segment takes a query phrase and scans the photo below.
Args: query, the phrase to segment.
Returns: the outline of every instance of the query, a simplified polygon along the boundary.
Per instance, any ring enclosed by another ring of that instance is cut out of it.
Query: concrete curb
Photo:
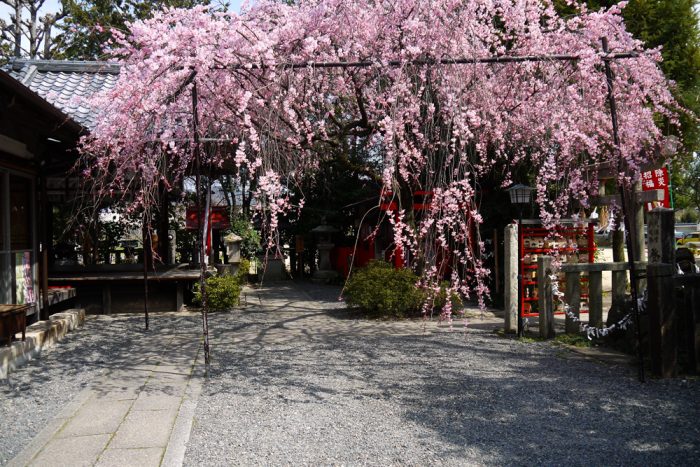
[[[45,349],[53,347],[71,331],[83,325],[85,318],[85,309],[72,309],[52,315],[48,321],[40,321],[27,327],[26,334],[26,340],[13,342],[10,346],[0,348],[0,379],[6,379],[11,371],[38,356]]]
[[[198,351],[188,385],[176,419],[161,463],[161,467],[179,467],[183,465],[187,446],[191,433],[196,412],[197,403],[203,387],[203,381],[206,376],[202,367],[201,357],[201,353]]]

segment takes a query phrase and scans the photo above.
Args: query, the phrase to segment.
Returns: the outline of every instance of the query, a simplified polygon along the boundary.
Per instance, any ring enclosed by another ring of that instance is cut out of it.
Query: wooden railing
[[[580,316],[581,290],[581,274],[586,272],[588,279],[588,302],[589,314],[588,325],[596,327],[603,327],[603,299],[602,272],[611,271],[613,276],[612,304],[624,304],[626,289],[626,276],[630,264],[626,262],[620,262],[564,264],[555,272],[552,265],[553,257],[549,256],[541,256],[538,260],[537,276],[539,295],[539,318],[540,336],[544,338],[554,337],[554,301],[550,276],[556,272],[562,272],[566,274],[565,283],[564,300],[570,307],[570,312],[577,317]],[[579,324],[567,315],[565,327],[567,333],[577,333],[579,329]],[[642,272],[646,272],[647,262],[635,262],[636,270]]]

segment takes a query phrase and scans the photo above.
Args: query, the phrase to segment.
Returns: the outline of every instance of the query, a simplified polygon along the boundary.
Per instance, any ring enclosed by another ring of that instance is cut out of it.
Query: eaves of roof
[[[86,132],[86,128],[81,125],[69,116],[48,102],[39,95],[23,84],[5,71],[0,70],[0,85],[7,87],[12,92],[19,96],[38,108],[38,109],[55,118],[57,122],[57,126],[63,126],[67,129],[79,135]]]
[[[98,116],[97,110],[90,107],[86,100],[95,94],[112,88],[116,84],[120,70],[120,65],[112,62],[49,60],[14,59],[5,68],[10,75],[37,94],[46,101],[63,112],[88,131],[92,129]]]

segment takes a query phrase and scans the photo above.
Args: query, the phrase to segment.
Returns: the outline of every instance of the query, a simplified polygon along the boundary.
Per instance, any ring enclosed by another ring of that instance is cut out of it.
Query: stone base
[[[230,263],[226,264],[216,264],[215,267],[217,271],[218,275],[237,275],[239,268],[239,263]]]
[[[316,270],[312,276],[311,281],[315,283],[329,283],[334,280],[340,277],[339,272],[332,270]]]
[[[284,266],[284,264],[281,259],[268,259],[266,265],[263,258],[262,261],[263,265],[259,269],[259,273],[263,274],[262,279],[262,283],[269,282],[281,281],[286,279],[286,272]]]
[[[0,379],[7,378],[9,372],[35,357],[43,350],[54,346],[69,332],[81,326],[85,319],[85,309],[73,309],[52,315],[48,321],[40,321],[27,327],[25,341],[16,341],[7,347],[0,347]]]

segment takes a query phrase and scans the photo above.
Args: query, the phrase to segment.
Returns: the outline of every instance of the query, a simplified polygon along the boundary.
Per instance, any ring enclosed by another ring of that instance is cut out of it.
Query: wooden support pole
[[[639,257],[635,256],[635,249],[633,239],[632,240],[634,222],[630,219],[630,215],[633,211],[634,203],[629,210],[625,207],[630,204],[626,199],[624,187],[620,184],[619,188],[624,216],[626,230],[628,258],[630,270],[632,301],[638,347],[639,369],[639,379],[641,383],[645,381],[643,355],[641,347],[640,315],[637,301],[639,296],[637,284],[636,270],[634,262],[639,260]],[[607,96],[610,109],[614,146],[616,151],[620,156],[620,144],[616,102],[614,94],[614,78],[609,59],[604,57],[604,70],[606,77]],[[606,55],[610,52],[607,37],[601,38],[603,51]],[[620,165],[617,170],[620,171],[625,168]],[[622,157],[619,164],[622,164]]]
[[[499,252],[498,233],[498,229],[493,229],[492,242],[493,247],[494,269],[494,289],[496,294],[500,294],[500,257]]]
[[[589,326],[598,327],[603,327],[603,312],[602,289],[602,272],[597,271],[593,271],[588,273],[589,283],[589,298],[588,302],[589,306]]]
[[[184,310],[184,286],[183,282],[178,281],[176,284],[176,312],[180,312]]]
[[[621,271],[612,271],[612,292],[611,309],[608,315],[612,315],[614,311],[619,313],[623,311],[625,299],[627,282],[627,270]]]
[[[199,228],[199,236],[198,250],[200,265],[200,288],[202,299],[202,330],[204,342],[204,359],[207,366],[210,364],[210,353],[209,340],[207,291],[205,285],[207,267],[205,262],[206,240],[206,234],[204,218],[208,219],[208,212],[205,213],[202,208],[201,177],[201,154],[199,128],[198,95],[197,82],[193,80],[192,87],[192,126],[194,143],[193,148],[195,159],[196,181],[197,210],[199,218],[198,226]]]
[[[161,264],[170,264],[169,259],[170,240],[168,235],[169,231],[169,209],[170,205],[169,200],[169,194],[164,182],[159,183],[158,197],[159,205],[157,231],[157,238],[158,248],[157,252],[160,257]]]
[[[537,278],[539,298],[538,296],[539,312],[539,329],[540,337],[548,339],[555,337],[553,303],[552,286],[550,276],[552,273],[552,256],[540,256],[538,260]]]
[[[700,373],[700,274],[687,274],[685,275],[676,276],[676,285],[682,286],[682,300],[677,301],[676,306],[680,347],[682,351],[687,357],[684,363],[684,371],[690,373]]]
[[[39,218],[40,226],[41,245],[40,254],[40,285],[42,304],[40,315],[40,320],[45,320],[49,319],[48,277],[48,254],[51,241],[48,234],[48,224],[52,215],[48,203],[46,183],[46,177],[43,173],[40,178],[40,214]]]
[[[380,63],[382,66],[394,68],[410,64],[415,66],[456,65],[495,64],[537,62],[550,62],[554,61],[575,62],[581,60],[581,56],[564,54],[547,55],[507,56],[472,57],[454,57],[435,59],[391,60]],[[341,61],[308,61],[279,63],[275,65],[269,65],[257,63],[238,63],[226,65],[215,65],[210,69],[230,69],[234,70],[245,69],[251,70],[282,69],[341,68],[366,68],[379,65],[379,63],[371,60],[349,62]],[[637,52],[606,53],[605,59],[609,61],[639,57]],[[193,79],[190,74],[189,83]]]
[[[145,329],[149,331],[149,324],[148,289],[148,275],[149,263],[151,263],[150,258],[152,258],[151,244],[150,225],[149,225],[145,215],[143,217],[142,235],[143,251],[143,271],[144,293],[144,315]]]
[[[569,311],[578,318],[580,315],[580,305],[581,301],[580,294],[580,272],[567,272],[566,275],[565,303],[570,306]],[[580,324],[567,314],[565,320],[565,329],[567,334],[577,334],[580,330]]]
[[[111,286],[107,281],[102,287],[102,308],[103,314],[109,315],[112,313],[111,296]]]
[[[518,255],[518,238],[517,225],[510,224],[505,227],[504,234],[504,280],[505,332],[510,333],[516,333],[518,329],[517,325],[518,321],[518,266],[519,262]]]
[[[685,311],[690,317],[692,319],[692,323],[690,327],[691,333],[690,347],[691,351],[689,353],[693,356],[695,372],[700,374],[700,277],[696,276],[695,279],[695,287],[690,287],[686,294],[686,301],[687,305]]]
[[[649,348],[651,359],[651,369],[654,376],[664,378],[673,377],[677,372],[677,360],[678,344],[676,339],[673,278],[674,266],[670,264],[657,263],[647,265],[648,291],[649,343]]]
[[[641,180],[635,183],[634,188],[630,194],[630,202],[627,207],[632,213],[630,221],[634,224],[631,233],[633,236],[634,261],[646,261],[647,255],[644,228],[644,204],[639,201],[639,193],[642,193],[641,188]],[[646,288],[648,282],[643,278],[637,277],[637,293],[641,296]]]

